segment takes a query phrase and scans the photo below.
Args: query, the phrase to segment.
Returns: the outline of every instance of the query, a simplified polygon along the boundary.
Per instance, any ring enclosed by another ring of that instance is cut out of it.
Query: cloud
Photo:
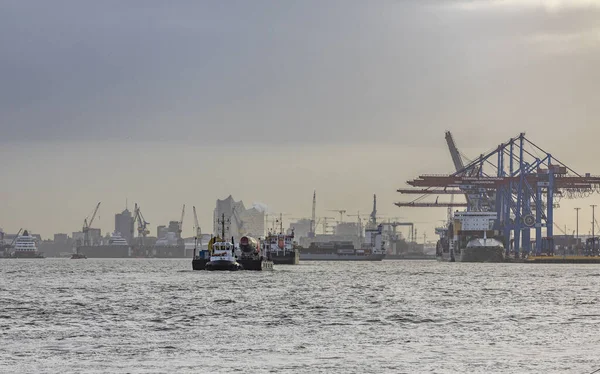
[[[572,54],[581,51],[596,49],[600,40],[600,29],[590,29],[588,30],[584,30],[572,32],[554,33],[547,32],[543,33],[536,33],[526,37],[525,42],[530,45],[540,48],[543,52],[551,54]]]
[[[256,203],[253,203],[252,208],[254,208],[260,212],[266,212],[268,211],[268,207],[266,204],[258,202],[254,202]]]
[[[514,8],[537,9],[542,9],[548,12],[556,12],[564,10],[581,9],[586,9],[595,8],[600,9],[600,0],[477,0],[473,1],[461,1],[453,5],[459,8],[466,10],[474,10],[496,8]]]

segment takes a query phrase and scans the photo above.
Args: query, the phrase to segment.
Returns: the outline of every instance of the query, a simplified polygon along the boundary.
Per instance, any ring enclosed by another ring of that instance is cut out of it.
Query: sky
[[[395,191],[420,174],[452,172],[452,164],[444,139],[444,130],[451,130],[462,152],[473,157],[521,132],[577,171],[600,174],[596,156],[600,96],[597,91],[600,57],[600,1],[585,0],[361,1],[345,0],[265,1],[157,1],[34,1],[6,0],[0,3],[0,177],[0,227],[11,233],[23,227],[49,238],[53,233],[78,231],[99,200],[102,204],[95,225],[106,232],[114,229],[114,214],[137,202],[152,228],[178,218],[185,203],[184,234],[193,235],[191,207],[196,206],[203,231],[210,232],[215,201],[231,195],[249,206],[256,202],[290,219],[310,216],[313,190],[317,190],[317,216],[338,216],[334,209],[370,213],[373,193],[378,195],[378,211],[387,217],[414,222],[432,240],[434,227],[446,216],[445,209],[400,209],[392,203],[410,198]],[[582,200],[562,201],[555,220],[570,231],[575,224],[574,206],[581,206],[580,233],[590,230],[591,204],[600,203],[598,195]]]

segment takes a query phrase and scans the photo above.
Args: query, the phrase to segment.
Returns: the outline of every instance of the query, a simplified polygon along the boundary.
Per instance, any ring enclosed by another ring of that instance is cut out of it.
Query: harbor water
[[[590,373],[600,367],[598,324],[600,320],[600,265],[442,263],[434,261],[330,262],[303,262],[299,265],[277,266],[273,272],[217,272],[191,271],[191,261],[183,259],[0,260],[0,373],[168,373],[426,373]]]

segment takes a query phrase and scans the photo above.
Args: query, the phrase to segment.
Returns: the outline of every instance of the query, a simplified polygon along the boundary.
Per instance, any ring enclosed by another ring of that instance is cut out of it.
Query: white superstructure
[[[114,232],[111,236],[108,242],[109,245],[118,246],[127,246],[129,245],[126,239],[122,237],[120,233],[116,232]]]
[[[22,235],[18,236],[15,241],[14,248],[15,253],[37,253],[37,246],[34,237],[29,234],[27,230],[25,230]]]

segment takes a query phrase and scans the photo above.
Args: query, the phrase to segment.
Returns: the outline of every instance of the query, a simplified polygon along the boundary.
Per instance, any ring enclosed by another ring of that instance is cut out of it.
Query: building
[[[179,222],[177,221],[169,221],[169,225],[168,226],[167,231],[171,233],[175,233],[175,237],[178,239],[181,239],[181,236],[179,232]]]
[[[134,219],[130,211],[126,208],[122,213],[115,215],[115,231],[119,233],[129,244],[133,244]]]
[[[255,237],[263,237],[265,234],[265,213],[263,209],[257,206],[246,209],[242,201],[236,202],[230,194],[225,200],[216,200],[216,207],[214,211],[214,227],[213,231],[214,235],[221,236],[222,226],[222,219],[225,218],[225,236],[228,238],[232,236],[238,238],[244,235],[249,235]]]
[[[61,244],[66,244],[69,239],[68,234],[62,233],[56,233],[58,234],[54,234],[54,243]]]
[[[294,235],[297,240],[302,237],[308,237],[311,227],[311,220],[309,219],[301,219],[300,221],[294,222],[290,224],[290,229],[294,229]]]
[[[361,235],[360,230],[359,226],[358,228],[358,223],[352,222],[339,222],[335,228],[335,235],[342,236],[356,236]]]
[[[167,227],[164,225],[161,225],[157,226],[157,238],[161,238],[165,237],[168,231]]]
[[[84,242],[84,236],[83,232],[72,232],[72,239],[75,243],[78,246],[82,246]]]

